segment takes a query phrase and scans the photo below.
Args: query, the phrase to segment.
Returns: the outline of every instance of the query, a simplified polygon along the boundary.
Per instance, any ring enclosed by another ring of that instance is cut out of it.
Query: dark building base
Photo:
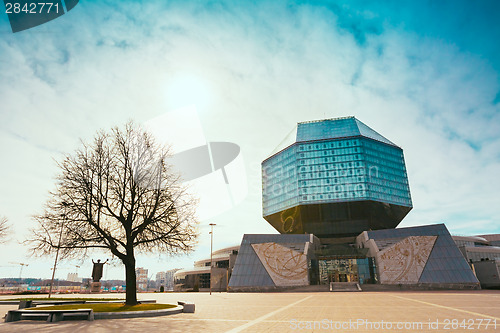
[[[411,207],[366,200],[366,201],[335,202],[318,204],[302,205],[295,207],[270,215],[264,217],[277,231],[283,234],[313,234],[321,239],[326,238],[330,238],[353,237],[358,235],[363,231],[368,230],[391,229],[396,227],[399,223],[410,211]]]

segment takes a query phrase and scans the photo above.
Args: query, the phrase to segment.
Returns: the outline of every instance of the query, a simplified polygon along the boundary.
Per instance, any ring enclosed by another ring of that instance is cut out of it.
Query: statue
[[[103,265],[107,263],[109,259],[106,260],[106,262],[101,263],[101,261],[99,258],[95,263],[92,258],[93,267],[92,276],[93,282],[99,282],[102,277],[103,269]]]

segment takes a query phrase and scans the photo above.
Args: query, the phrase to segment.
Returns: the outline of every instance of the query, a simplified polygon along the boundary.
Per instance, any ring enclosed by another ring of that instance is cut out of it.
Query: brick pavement
[[[471,332],[500,332],[500,291],[488,291],[395,292],[323,293],[212,293],[170,293],[140,294],[138,298],[147,299],[153,298],[162,303],[174,303],[180,300],[194,301],[196,305],[196,314],[180,314],[164,317],[84,321],[69,321],[50,324],[45,322],[25,321],[10,323],[0,323],[0,332],[24,332],[28,331],[47,332],[146,332],[150,331],[187,332],[315,332]],[[16,306],[0,306],[1,315]],[[484,326],[489,319],[489,327]]]

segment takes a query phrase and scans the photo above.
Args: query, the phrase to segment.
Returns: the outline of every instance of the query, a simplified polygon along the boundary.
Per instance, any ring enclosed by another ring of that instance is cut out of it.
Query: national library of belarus
[[[299,123],[272,155],[262,162],[262,202],[264,219],[277,230],[280,234],[244,234],[241,245],[217,251],[212,261],[203,260],[196,263],[194,268],[176,272],[174,290],[206,289],[235,291],[298,290],[338,290],[431,289],[474,289],[500,286],[499,270],[500,264],[500,235],[451,236],[444,223],[402,228],[396,228],[413,207],[403,153],[401,148],[354,117],[346,117]]]

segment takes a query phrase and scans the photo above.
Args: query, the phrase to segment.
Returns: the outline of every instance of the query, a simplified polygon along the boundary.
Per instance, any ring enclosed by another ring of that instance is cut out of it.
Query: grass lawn
[[[136,311],[141,311],[156,310],[167,309],[176,307],[176,305],[168,304],[159,304],[155,303],[141,304],[133,305],[135,306],[126,305],[123,303],[109,303],[107,304],[80,304],[68,305],[46,306],[41,307],[29,308],[31,310],[43,309],[58,310],[86,309],[93,309],[94,312],[113,312]]]

